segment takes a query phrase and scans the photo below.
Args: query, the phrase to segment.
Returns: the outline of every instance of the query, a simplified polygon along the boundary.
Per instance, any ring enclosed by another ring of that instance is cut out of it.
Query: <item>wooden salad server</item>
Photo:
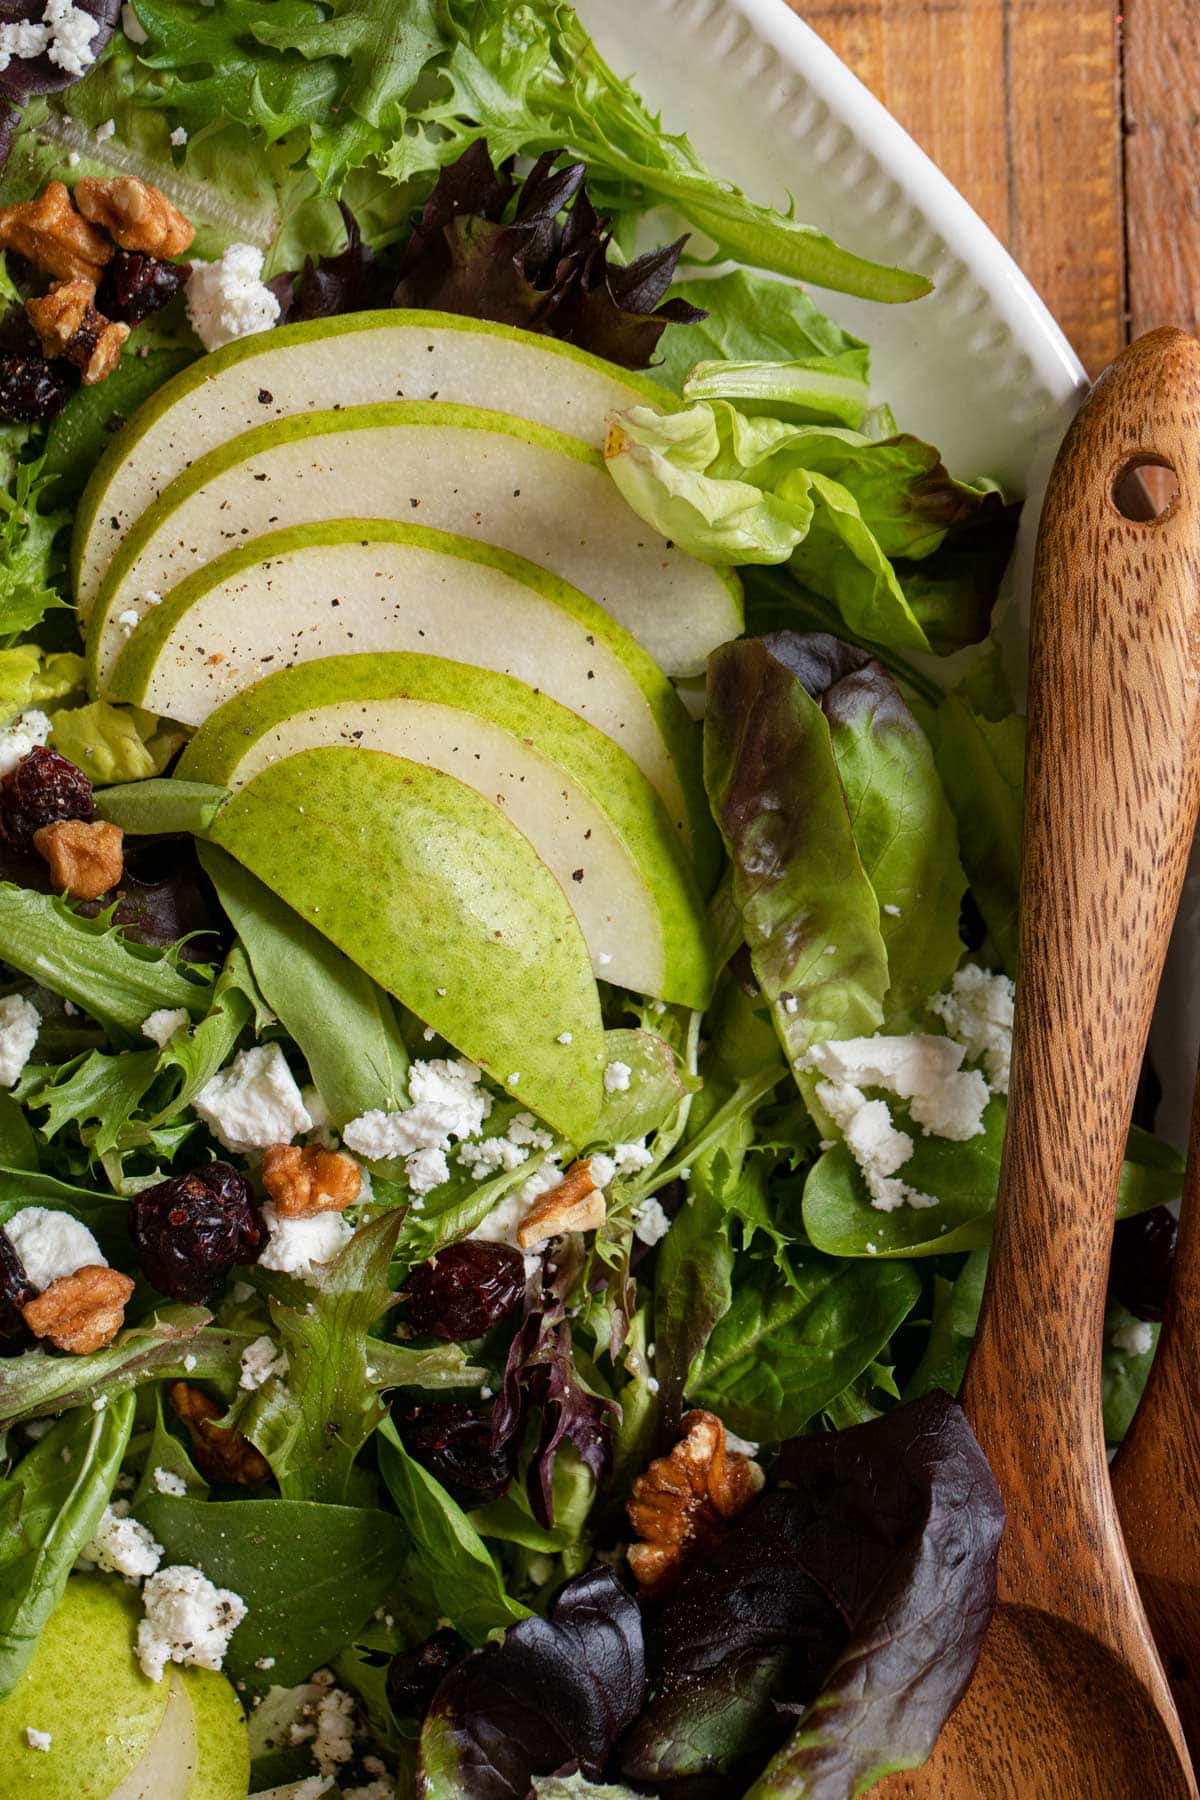
[[[1200,1759],[1200,1081],[1194,1103],[1179,1234],[1166,1311],[1151,1374],[1131,1428],[1112,1468],[1113,1488],[1126,1545],[1192,1755]]]
[[[998,1481],[1009,1515],[999,1561],[998,1607],[975,1679],[924,1768],[888,1778],[872,1795],[930,1800],[1173,1800],[1198,1793],[1181,1727],[1125,1551],[1109,1480],[1101,1412],[1100,1374],[1104,1305],[1120,1167],[1152,1009],[1200,801],[1200,342],[1164,329],[1133,344],[1099,380],[1068,435],[1050,481],[1040,533],[1034,583],[1017,1005],[1008,1118],[987,1287],[962,1399]],[[1150,463],[1168,465],[1178,478],[1179,496],[1157,519],[1127,518],[1130,471]]]

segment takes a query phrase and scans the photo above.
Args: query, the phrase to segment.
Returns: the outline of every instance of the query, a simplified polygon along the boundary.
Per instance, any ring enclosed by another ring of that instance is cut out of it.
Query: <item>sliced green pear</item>
[[[224,701],[277,669],[345,652],[418,651],[499,670],[543,691],[595,726],[627,752],[658,792],[686,844],[701,845],[711,866],[715,835],[700,773],[700,737],[672,686],[640,645],[597,603],[535,565],[493,546],[412,524],[363,519],[340,519],[273,532],[232,550],[186,579],[148,613],[123,650],[108,687],[108,696],[197,727]]]
[[[100,1576],[73,1576],[45,1627],[31,1662],[0,1706],[0,1800],[36,1795],[38,1800],[107,1800],[140,1764],[154,1740],[167,1708],[172,1685],[147,1679],[132,1653],[140,1610],[135,1595],[117,1579]],[[48,1751],[30,1747],[26,1734],[28,1727],[51,1735]]]
[[[593,726],[511,676],[435,657],[397,653],[330,658],[284,670],[247,689],[213,714],[189,745],[179,765],[179,776],[235,789],[297,752],[324,745],[363,746],[420,762],[456,777],[475,789],[521,831],[557,879],[583,931],[596,973],[624,987],[700,1009],[708,1003],[714,974],[702,899],[661,802],[631,759]]]
[[[223,1675],[198,1668],[186,1668],[176,1673],[193,1714],[197,1754],[193,1784],[187,1793],[187,1800],[243,1800],[250,1786],[250,1762],[248,1733],[240,1702],[231,1684]]]
[[[375,979],[572,1142],[586,1142],[600,1107],[604,1055],[599,1000],[582,931],[556,879],[501,809],[452,775],[372,748],[327,747],[300,751],[263,769],[225,804],[208,834]]]
[[[392,309],[319,320],[250,335],[198,360],[165,384],[130,419],[96,466],[79,505],[73,548],[78,603],[85,619],[122,535],[163,490],[199,456],[267,420],[393,398],[443,400],[481,406],[539,422],[600,448],[609,412],[640,404],[672,405],[672,397],[660,384],[568,345],[516,328],[449,314]]]
[[[579,589],[611,613],[669,675],[699,674],[711,650],[741,630],[740,590],[734,576],[690,558],[652,530],[628,507],[605,469],[602,452],[559,432],[503,414],[440,402],[391,402],[279,419],[246,433],[197,458],[137,520],[108,569],[88,625],[90,679],[103,692],[133,626],[175,585],[234,545],[275,529],[342,517],[399,518],[487,542],[529,559]]]

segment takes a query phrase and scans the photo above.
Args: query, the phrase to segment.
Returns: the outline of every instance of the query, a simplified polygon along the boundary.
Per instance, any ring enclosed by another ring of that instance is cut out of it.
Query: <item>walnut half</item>
[[[95,308],[95,284],[89,279],[78,277],[54,283],[47,295],[27,300],[26,312],[48,359],[63,358],[79,367],[84,385],[92,385],[105,379],[117,365],[130,330],[129,325],[108,319]]]
[[[134,1290],[134,1281],[119,1271],[105,1265],[88,1265],[57,1279],[20,1310],[34,1336],[47,1339],[55,1347],[73,1354],[88,1354],[111,1343],[124,1320],[124,1308]]]
[[[193,1458],[199,1471],[212,1481],[251,1486],[261,1485],[271,1480],[271,1470],[266,1460],[241,1431],[222,1427],[219,1422],[224,1416],[221,1406],[200,1389],[182,1381],[173,1381],[168,1390],[169,1404],[187,1427],[191,1440]]]
[[[268,1146],[263,1159],[263,1184],[281,1217],[308,1217],[324,1211],[342,1211],[357,1199],[361,1188],[361,1172],[352,1157],[314,1145],[303,1147],[279,1143]]]
[[[0,249],[15,251],[34,266],[62,279],[86,279],[95,284],[115,251],[106,237],[76,211],[66,185],[53,180],[36,199],[0,208]]]
[[[52,882],[57,890],[77,899],[91,900],[99,898],[116,886],[123,876],[123,833],[120,827],[103,820],[88,822],[76,819],[57,821],[39,828],[33,838],[35,850],[49,865]]]
[[[194,238],[194,228],[160,190],[132,176],[124,175],[105,180],[86,176],[75,185],[74,200],[86,220],[104,228],[121,249],[167,260],[177,257],[189,248]]]
[[[605,1196],[592,1177],[590,1162],[585,1159],[572,1164],[565,1173],[563,1180],[537,1200],[518,1229],[518,1242],[524,1250],[569,1232],[579,1232],[598,1229],[604,1222],[606,1215]]]
[[[629,1548],[628,1562],[641,1589],[662,1590],[692,1557],[712,1552],[730,1524],[760,1492],[765,1480],[761,1467],[745,1455],[728,1451],[724,1425],[718,1417],[705,1411],[691,1411],[681,1420],[683,1435],[669,1455],[655,1460],[635,1481],[626,1512],[638,1541]]]

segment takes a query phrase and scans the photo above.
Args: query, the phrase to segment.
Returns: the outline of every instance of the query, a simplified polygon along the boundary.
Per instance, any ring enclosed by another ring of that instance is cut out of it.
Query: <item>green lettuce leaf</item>
[[[499,1569],[471,1520],[436,1479],[408,1455],[390,1419],[381,1424],[377,1439],[380,1471],[398,1511],[409,1541],[408,1561],[410,1578],[430,1585],[435,1611],[445,1616],[471,1645],[482,1644],[492,1632],[529,1615],[529,1610],[512,1599],[506,1591]]]
[[[89,1406],[64,1417],[20,1461],[0,1485],[0,1699],[10,1694],[34,1653],[43,1627],[60,1600],[73,1566],[94,1533],[112,1493],[130,1437],[134,1413],[134,1395],[126,1393],[98,1412]]]
[[[102,700],[55,711],[50,739],[52,746],[84,771],[96,786],[135,781],[160,774],[187,738],[184,729],[138,707],[121,705]]]
[[[35,644],[21,644],[0,650],[0,720],[6,720],[15,714],[30,708],[48,709],[54,702],[84,690],[85,672],[83,658],[71,652],[49,653]]]
[[[43,512],[41,504],[49,480],[40,460],[17,463],[8,485],[0,489],[0,639],[10,639],[40,623],[47,612],[67,605],[54,584],[53,549],[56,537],[69,516],[65,511]]]
[[[716,277],[703,277],[679,283],[674,291],[708,314],[704,320],[674,329],[663,338],[660,360],[650,373],[679,393],[689,372],[696,364],[708,361],[784,362],[797,357],[817,357],[864,383],[870,379],[869,347],[820,311],[803,288],[750,270],[738,269]]]
[[[369,1110],[392,1110],[406,1102],[408,1059],[393,1001],[376,983],[237,863],[214,846],[201,847],[201,862],[238,934],[264,996],[303,1052],[314,1082],[336,1124],[341,1125]]]
[[[1024,752],[1024,718],[1014,714],[995,722],[977,713],[966,698],[952,693],[944,699],[937,718],[936,764],[957,821],[962,854],[974,898],[985,921],[1001,967],[1014,979],[1017,971],[1017,903],[1019,883]]]
[[[686,1388],[689,1399],[716,1412],[731,1429],[754,1440],[777,1441],[799,1433],[877,1357],[916,1304],[922,1289],[916,1272],[903,1263],[836,1261],[811,1252],[796,1254],[786,1277],[764,1258],[740,1260],[732,1301],[694,1365]]]
[[[213,1583],[230,1588],[245,1600],[248,1613],[232,1637],[223,1667],[232,1679],[253,1689],[297,1684],[349,1642],[388,1598],[404,1553],[405,1534],[400,1521],[390,1512],[363,1507],[274,1498],[218,1502],[153,1494],[140,1503],[136,1514],[164,1547],[164,1562],[200,1565]],[[257,1665],[262,1657],[274,1657],[274,1667],[266,1674]]]
[[[0,881],[0,957],[65,1000],[69,1000],[117,1034],[140,1039],[142,1022],[156,1009],[181,1007],[197,1018],[209,1010],[213,989],[207,970],[180,961],[177,946],[163,951],[132,943],[103,916],[88,918],[75,911],[65,900]]]

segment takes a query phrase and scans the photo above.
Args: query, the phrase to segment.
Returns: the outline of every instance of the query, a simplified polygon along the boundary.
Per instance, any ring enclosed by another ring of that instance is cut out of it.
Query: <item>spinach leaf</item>
[[[85,1356],[63,1356],[38,1348],[14,1358],[0,1359],[0,1427],[90,1404],[99,1395],[107,1396],[110,1406],[115,1397],[150,1380],[181,1378],[213,1382],[225,1392],[236,1392],[242,1353],[255,1336],[229,1332],[210,1327],[211,1315],[204,1308],[169,1305],[145,1322],[122,1330],[110,1346]]]
[[[36,1171],[38,1164],[38,1154],[34,1135],[22,1108],[10,1093],[0,1093],[0,1177],[4,1171]]]
[[[1108,1445],[1119,1445],[1128,1431],[1144,1391],[1156,1351],[1161,1327],[1140,1320],[1117,1301],[1110,1298],[1106,1311],[1101,1372],[1101,1383],[1105,1440]]]
[[[386,1420],[378,1432],[379,1467],[410,1540],[409,1559],[415,1573],[430,1584],[437,1608],[472,1645],[483,1643],[492,1630],[504,1627],[528,1615],[528,1609],[509,1598],[496,1564],[469,1518],[435,1478],[408,1455],[390,1420]]]
[[[96,815],[119,826],[128,835],[175,833],[199,834],[208,829],[228,794],[227,789],[173,778],[149,778],[106,788],[96,794]]]
[[[939,1197],[936,1207],[882,1212],[874,1207],[852,1154],[841,1143],[823,1153],[806,1177],[803,1199],[804,1226],[814,1246],[837,1257],[905,1257],[941,1254],[981,1248],[990,1242],[1007,1108],[1002,1096],[992,1096],[983,1116],[984,1133],[956,1144],[913,1130],[914,1153],[903,1169],[905,1180],[919,1192]],[[1118,1217],[1127,1217],[1179,1199],[1184,1165],[1175,1152],[1135,1127],[1130,1134],[1119,1190]],[[904,1129],[903,1108],[896,1108]]]
[[[141,1474],[132,1502],[134,1512],[139,1512],[144,1501],[155,1498],[159,1493],[155,1472],[161,1470],[181,1480],[190,1498],[207,1499],[209,1491],[208,1484],[195,1467],[183,1443],[167,1426],[163,1410],[161,1385],[153,1391],[153,1424],[148,1441],[139,1443],[135,1448],[144,1450]]]
[[[877,1357],[920,1298],[921,1285],[915,1271],[901,1263],[840,1262],[809,1252],[794,1252],[786,1275],[763,1258],[741,1258],[737,1266],[732,1303],[713,1331],[693,1368],[687,1387],[689,1399],[718,1413],[734,1431],[755,1440],[778,1441],[800,1431]]]
[[[705,779],[713,811],[733,865],[733,890],[758,983],[770,1004],[779,1039],[796,1068],[815,1040],[872,1033],[882,1022],[888,983],[887,951],[880,927],[880,908],[854,837],[824,712],[766,640],[746,640],[723,646],[710,658],[708,707],[705,724]]]
[[[621,1773],[656,1785],[692,1775],[720,1773],[748,1800],[839,1800],[866,1792],[887,1773],[921,1764],[972,1676],[994,1605],[996,1560],[1004,1518],[998,1490],[962,1412],[945,1394],[936,1394],[860,1427],[796,1440],[784,1448],[779,1470],[787,1486],[770,1491],[738,1520],[715,1552],[689,1566],[659,1617],[659,1691],[620,1748]],[[794,1718],[794,1735],[761,1767]]]
[[[91,1406],[64,1416],[0,1484],[0,1699],[10,1694],[33,1655],[42,1630],[61,1597],[74,1563],[93,1535],[111,1495],[131,1433],[134,1410],[133,1394],[122,1394],[97,1413]]]
[[[164,1547],[165,1561],[199,1565],[216,1585],[229,1587],[247,1602],[247,1615],[231,1640],[224,1668],[234,1679],[258,1690],[272,1683],[294,1686],[351,1641],[393,1587],[405,1553],[405,1529],[392,1514],[360,1507],[283,1498],[215,1502],[153,1494],[140,1503],[137,1515]],[[275,1667],[266,1675],[255,1666],[261,1657],[274,1656]]]
[[[258,1267],[246,1271],[247,1279],[267,1297],[273,1328],[287,1354],[288,1371],[238,1399],[229,1420],[247,1435],[267,1459],[285,1498],[340,1503],[347,1497],[354,1463],[361,1449],[386,1416],[380,1391],[397,1384],[477,1386],[484,1372],[469,1367],[461,1349],[451,1344],[423,1352],[387,1344],[368,1336],[373,1323],[397,1300],[387,1277],[401,1221],[398,1212],[388,1212],[358,1229],[336,1258],[304,1280]]]
[[[966,699],[952,694],[944,699],[938,713],[936,763],[957,822],[962,856],[974,898],[987,925],[1000,965],[1011,977],[1017,974],[1017,902],[1019,881],[1024,750],[1024,719],[1014,714],[996,721],[978,714]]]
[[[143,1020],[160,1008],[184,1008],[195,1018],[203,1015],[212,1001],[212,984],[205,971],[192,964],[181,964],[177,948],[159,950],[133,944],[103,916],[85,918],[62,899],[0,881],[0,958],[76,1005],[118,1034],[139,1039]]]
[[[955,1396],[961,1385],[978,1321],[987,1269],[988,1253],[982,1249],[970,1253],[953,1281],[936,1275],[933,1290],[933,1314],[924,1351],[904,1391],[904,1400],[917,1399],[939,1388]]]
[[[200,847],[201,862],[239,936],[263,995],[303,1052],[313,1080],[336,1124],[341,1125],[371,1109],[391,1110],[405,1103],[408,1060],[392,999],[360,969],[231,858],[213,846]]]

